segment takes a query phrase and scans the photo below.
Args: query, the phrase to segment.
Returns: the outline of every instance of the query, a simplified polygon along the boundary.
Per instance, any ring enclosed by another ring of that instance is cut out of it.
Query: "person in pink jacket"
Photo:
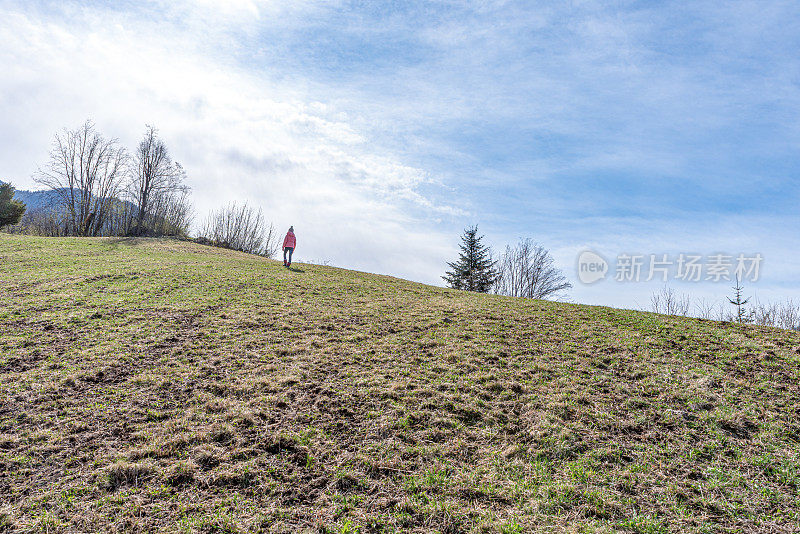
[[[296,245],[296,238],[294,233],[293,226],[290,227],[284,239],[283,246],[284,260],[284,264],[287,268],[291,266],[292,258],[292,254],[294,249]],[[287,251],[288,253],[288,263],[287,260]]]

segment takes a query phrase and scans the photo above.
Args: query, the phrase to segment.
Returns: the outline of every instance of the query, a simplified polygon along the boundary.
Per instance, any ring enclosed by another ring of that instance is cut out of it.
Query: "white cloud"
[[[183,34],[172,24],[154,26],[132,17],[108,14],[115,24],[93,24],[102,13],[45,19],[29,12],[6,12],[0,24],[0,68],[5,74],[0,80],[0,114],[8,119],[7,140],[0,149],[0,173],[12,179],[19,187],[33,186],[30,176],[35,166],[44,163],[51,136],[62,127],[74,127],[91,117],[105,135],[117,137],[128,147],[134,147],[147,122],[158,126],[174,156],[187,169],[200,215],[233,199],[261,207],[281,230],[292,223],[298,231],[298,260],[313,258],[340,265],[436,282],[438,273],[430,270],[452,249],[449,241],[426,221],[457,210],[434,203],[419,192],[417,187],[430,181],[423,170],[405,164],[391,153],[373,145],[336,107],[279,82],[268,73],[248,73],[230,63],[210,59],[193,51],[194,34]],[[257,16],[264,2],[237,2],[227,8],[231,17]]]
[[[199,213],[232,199],[262,206],[277,223],[299,229],[299,256],[434,282],[454,254],[461,225],[476,222],[496,245],[528,236],[546,240],[566,272],[571,269],[577,243],[653,251],[748,245],[768,254],[773,287],[796,281],[796,263],[790,255],[798,241],[788,230],[797,226],[797,214],[773,209],[769,203],[798,197],[785,175],[800,136],[796,121],[789,120],[798,106],[790,3],[774,0],[767,9],[699,2],[678,9],[587,1],[561,5],[509,1],[405,3],[387,11],[365,3],[262,0],[154,0],[88,9],[77,2],[9,3],[17,8],[0,8],[0,113],[6,122],[0,132],[0,174],[25,185],[36,164],[43,163],[53,132],[94,117],[103,132],[134,146],[146,122],[158,125],[177,159],[189,169]],[[647,300],[639,287],[616,292],[612,286],[602,295],[576,288],[575,299],[624,305]],[[720,226],[712,224],[715,215],[728,216],[752,197],[766,199]]]

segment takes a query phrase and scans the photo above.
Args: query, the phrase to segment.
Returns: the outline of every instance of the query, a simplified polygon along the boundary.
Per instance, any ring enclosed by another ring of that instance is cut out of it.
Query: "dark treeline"
[[[48,162],[35,173],[34,179],[45,191],[33,193],[40,201],[28,207],[20,219],[5,229],[10,232],[47,236],[107,237],[112,236],[171,236],[189,238],[194,215],[186,173],[181,165],[173,160],[167,147],[154,127],[148,125],[142,139],[131,155],[116,139],[103,137],[91,121],[86,121],[81,127],[56,133]],[[206,219],[197,241],[207,244],[270,256],[277,250],[277,236],[272,225],[266,223],[260,210],[232,204],[228,207],[212,212]]]
[[[17,224],[26,211],[27,208],[25,204],[15,198],[15,191],[11,184],[0,182],[0,228],[9,225]]]

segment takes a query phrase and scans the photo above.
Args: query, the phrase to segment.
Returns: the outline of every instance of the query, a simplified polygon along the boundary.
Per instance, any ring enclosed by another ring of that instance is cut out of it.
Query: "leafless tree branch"
[[[499,275],[494,285],[493,291],[497,294],[528,298],[543,299],[560,297],[562,293],[572,287],[560,269],[555,267],[553,259],[548,250],[530,239],[524,239],[514,246],[507,246],[504,253],[499,262]]]
[[[205,220],[198,239],[203,240],[215,246],[272,257],[277,253],[279,245],[278,234],[272,223],[267,224],[260,209],[249,208],[246,203],[241,206],[231,203],[230,205],[217,211],[212,212]]]
[[[106,140],[96,131],[91,121],[87,121],[76,130],[66,130],[56,135],[48,164],[39,170],[34,177],[36,182],[54,191],[65,217],[64,233],[68,235],[89,236],[99,235],[106,221],[112,202],[118,195],[126,172],[128,157],[124,148],[120,147],[115,139]]]

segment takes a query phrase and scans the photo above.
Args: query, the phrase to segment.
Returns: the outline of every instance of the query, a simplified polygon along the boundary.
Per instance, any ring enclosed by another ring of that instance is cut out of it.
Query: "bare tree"
[[[161,235],[179,233],[187,228],[190,217],[187,200],[189,189],[184,182],[186,174],[180,164],[172,161],[165,143],[158,136],[157,130],[153,126],[147,125],[144,137],[138,146],[133,158],[131,173],[131,181],[128,186],[128,191],[135,207],[135,218],[131,223],[130,234],[141,235],[149,232]]]
[[[762,303],[757,301],[751,305],[751,313],[753,322],[758,325],[771,326],[792,330],[800,330],[800,305],[794,303],[790,298],[784,302],[774,303]]]
[[[281,245],[280,236],[277,230],[271,222],[265,232],[264,244],[262,248],[261,255],[270,258],[274,258],[277,253],[281,250]]]
[[[507,246],[504,253],[499,262],[499,273],[493,288],[494,293],[504,295],[528,298],[542,299],[560,297],[562,292],[572,287],[560,269],[555,267],[553,258],[547,249],[530,239],[522,239],[516,246]]]
[[[58,203],[65,216],[65,224],[64,233],[69,235],[90,236],[98,235],[103,227],[112,201],[118,195],[126,169],[128,157],[124,148],[120,147],[115,139],[106,140],[96,131],[91,121],[87,121],[77,130],[65,130],[60,134],[56,134],[48,165],[44,169],[40,168],[34,178],[36,182],[54,191],[58,198]]]
[[[160,191],[151,196],[145,226],[148,231],[156,235],[187,235],[193,216],[193,210],[189,198],[190,189],[182,184],[176,187]]]
[[[694,316],[704,319],[711,320],[724,321],[729,320],[730,313],[723,308],[718,302],[705,299],[706,298],[700,298],[694,303],[695,312]]]
[[[651,310],[656,313],[672,315],[688,316],[691,304],[689,295],[676,293],[673,289],[665,286],[658,292],[654,292],[651,296]],[[711,310],[706,313],[710,314]]]
[[[117,198],[112,202],[108,211],[108,215],[101,230],[101,235],[106,236],[123,236],[128,234],[135,213],[135,209],[132,203],[123,198]]]
[[[776,321],[776,326],[797,331],[800,331],[800,304],[796,304],[791,300],[787,300],[779,309]]]
[[[34,210],[30,210],[25,213],[17,225],[12,226],[8,228],[9,232],[14,233],[33,235],[51,237],[60,237],[66,235],[65,230],[68,226],[64,218],[64,211],[57,207],[45,207]]]
[[[278,250],[278,235],[273,225],[265,222],[262,211],[248,207],[246,203],[240,207],[232,202],[229,206],[211,213],[205,221],[199,235],[198,239],[211,245],[272,257]]]
[[[753,313],[753,323],[764,326],[775,326],[778,320],[780,305],[777,303],[762,303],[758,301],[751,306]]]

